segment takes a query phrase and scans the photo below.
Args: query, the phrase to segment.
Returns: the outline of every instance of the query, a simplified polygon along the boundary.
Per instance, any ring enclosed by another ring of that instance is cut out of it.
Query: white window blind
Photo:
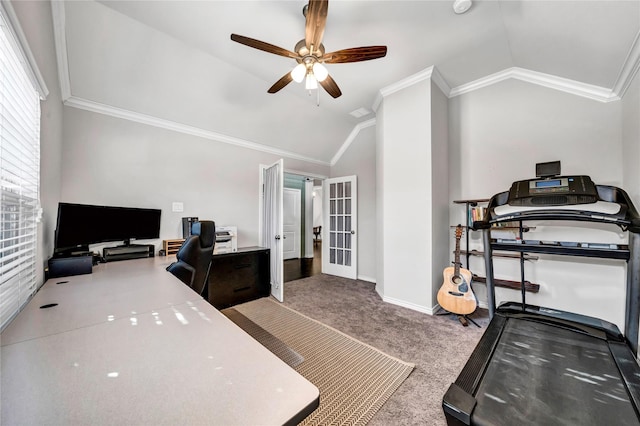
[[[0,216],[0,331],[15,316],[37,288],[36,276],[37,222],[39,206],[40,118],[39,95],[32,83],[7,23],[0,14]]]

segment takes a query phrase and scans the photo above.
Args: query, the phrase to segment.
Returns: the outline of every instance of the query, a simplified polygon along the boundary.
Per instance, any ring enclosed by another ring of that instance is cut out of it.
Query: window
[[[32,82],[26,62],[4,13],[0,13],[0,331],[14,317],[37,289],[36,259],[37,243],[37,221],[39,213],[40,116],[40,97]]]

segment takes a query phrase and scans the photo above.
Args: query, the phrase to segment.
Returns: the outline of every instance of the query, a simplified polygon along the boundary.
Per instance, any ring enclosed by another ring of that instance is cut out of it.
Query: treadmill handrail
[[[640,233],[640,216],[627,193],[622,188],[604,185],[596,185],[600,201],[615,203],[621,207],[617,214],[595,213],[587,209],[581,210],[560,210],[551,206],[534,210],[530,210],[498,216],[494,208],[508,204],[509,191],[502,192],[495,195],[490,199],[485,216],[482,221],[473,222],[473,230],[486,229],[497,223],[521,220],[565,220],[609,223],[617,225],[623,229],[635,233]]]

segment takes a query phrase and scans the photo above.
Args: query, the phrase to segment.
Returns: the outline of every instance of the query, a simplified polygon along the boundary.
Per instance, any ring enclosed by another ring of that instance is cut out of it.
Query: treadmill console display
[[[589,176],[566,176],[560,177],[526,180],[513,183],[509,192],[508,204],[514,206],[555,206],[594,203],[599,200],[596,188]]]
[[[536,193],[534,194],[546,193],[569,192],[569,183],[568,178],[558,178],[556,179],[547,179],[533,180],[529,181],[529,193]]]

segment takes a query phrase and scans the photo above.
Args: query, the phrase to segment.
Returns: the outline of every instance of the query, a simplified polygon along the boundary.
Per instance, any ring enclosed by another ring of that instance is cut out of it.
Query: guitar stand
[[[479,328],[481,327],[479,324],[472,319],[466,315],[455,314],[455,313],[444,310],[446,309],[440,308],[443,311],[435,314],[438,316],[447,315],[456,315],[459,321],[464,327],[468,327],[468,322],[470,322]]]

